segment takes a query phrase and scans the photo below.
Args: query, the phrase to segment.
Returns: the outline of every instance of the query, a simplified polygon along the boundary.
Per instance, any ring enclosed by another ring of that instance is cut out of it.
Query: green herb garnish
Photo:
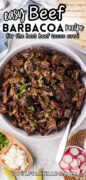
[[[39,66],[37,65],[36,64],[34,68],[36,69],[34,70],[39,70]]]
[[[9,143],[9,141],[4,134],[0,133],[0,150],[1,152],[2,148],[7,148],[7,147]]]
[[[46,111],[45,116],[46,119],[47,117],[48,119],[49,115]]]
[[[53,79],[51,82],[51,84],[52,86],[60,82],[60,80],[58,79]]]
[[[38,80],[42,80],[43,78],[43,76],[41,74],[38,78]]]
[[[33,106],[30,106],[27,108],[33,112],[35,112],[35,110]]]
[[[31,82],[27,83],[23,82],[20,87],[20,91],[17,95],[18,98],[22,98],[24,95],[25,90],[29,87],[31,86]]]
[[[33,122],[36,128],[38,125],[38,121],[37,120],[33,120]]]
[[[43,77],[44,76],[40,75],[38,77],[38,86],[41,87],[43,86]]]

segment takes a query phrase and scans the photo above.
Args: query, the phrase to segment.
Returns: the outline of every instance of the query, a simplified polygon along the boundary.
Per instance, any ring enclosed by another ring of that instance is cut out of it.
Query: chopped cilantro
[[[35,112],[35,110],[33,106],[30,106],[27,108],[33,112]]]
[[[22,98],[24,95],[25,90],[29,87],[31,86],[31,82],[27,83],[23,82],[20,87],[20,91],[17,95],[18,98]]]
[[[51,84],[52,86],[60,82],[60,80],[58,79],[52,79]]]
[[[2,148],[6,148],[8,146],[9,142],[9,141],[5,135],[1,133],[0,134],[0,150],[1,152]]]

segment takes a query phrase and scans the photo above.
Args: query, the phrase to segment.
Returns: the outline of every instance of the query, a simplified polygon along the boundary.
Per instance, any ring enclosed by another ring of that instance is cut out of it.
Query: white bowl
[[[38,41],[32,41],[32,43],[29,42],[27,45],[26,43],[21,46],[20,46],[7,55],[7,57],[3,60],[1,62],[0,67],[0,71],[1,73],[4,67],[11,58],[12,57],[18,52],[22,52],[20,51],[33,47],[41,47],[39,46],[47,47],[58,50],[59,51],[63,53],[64,53],[69,56],[73,59],[78,63],[79,63],[80,66],[82,70],[86,72],[86,67],[82,60],[73,52],[64,46],[54,42],[50,41],[45,42],[40,40],[40,42]],[[40,139],[44,139],[49,140],[62,137],[64,133],[64,130],[63,130],[59,132],[55,132],[51,134],[48,136],[42,136],[38,134],[33,135],[29,136],[27,136],[27,135],[24,131],[14,127],[6,118],[5,116],[1,114],[0,116],[1,116],[3,120],[8,126],[9,127],[16,133],[19,135],[23,136],[23,137],[40,140]],[[72,131],[73,131],[82,123],[86,116],[86,103],[85,103],[82,109],[80,116],[78,118],[76,123],[71,130]],[[86,88],[86,77],[84,81],[85,86]]]

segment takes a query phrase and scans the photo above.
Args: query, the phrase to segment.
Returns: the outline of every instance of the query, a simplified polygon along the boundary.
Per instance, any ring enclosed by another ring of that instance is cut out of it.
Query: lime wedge
[[[16,180],[16,178],[12,172],[6,168],[3,168],[3,171],[6,176],[7,176],[8,180]]]
[[[43,174],[42,169],[39,169],[36,177],[36,180],[43,180]]]

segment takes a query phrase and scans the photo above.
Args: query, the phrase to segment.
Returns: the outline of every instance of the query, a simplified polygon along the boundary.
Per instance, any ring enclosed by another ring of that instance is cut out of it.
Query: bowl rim
[[[35,39],[34,41],[25,43],[19,46],[14,49],[9,53],[7,55],[1,62],[0,65],[0,69],[1,69],[0,71],[2,71],[4,67],[11,58],[12,57],[17,53],[29,48],[33,48],[38,46],[39,47],[46,47],[55,49],[67,55],[73,59],[74,60],[78,62],[81,67],[82,70],[86,72],[86,66],[83,61],[79,58],[79,56],[74,53],[76,52],[74,52],[64,45],[61,44],[56,42],[52,42],[51,40],[44,41],[44,40],[37,41]],[[48,136],[34,135],[29,136],[24,132],[21,130],[17,128],[12,125],[11,124],[11,123],[7,121],[3,114],[0,114],[0,115],[2,119],[9,128],[11,128],[12,131],[18,135],[20,135],[20,136],[34,140],[38,140],[42,139],[43,140],[47,140],[58,139],[62,137],[64,133],[65,129],[61,130],[63,131],[53,133]],[[85,103],[82,109],[81,114],[79,117],[80,118],[82,118],[82,120],[78,122],[78,118],[76,123],[71,130],[71,132],[75,131],[80,125],[84,120],[86,116],[86,103]],[[86,88],[86,81],[84,83]]]

